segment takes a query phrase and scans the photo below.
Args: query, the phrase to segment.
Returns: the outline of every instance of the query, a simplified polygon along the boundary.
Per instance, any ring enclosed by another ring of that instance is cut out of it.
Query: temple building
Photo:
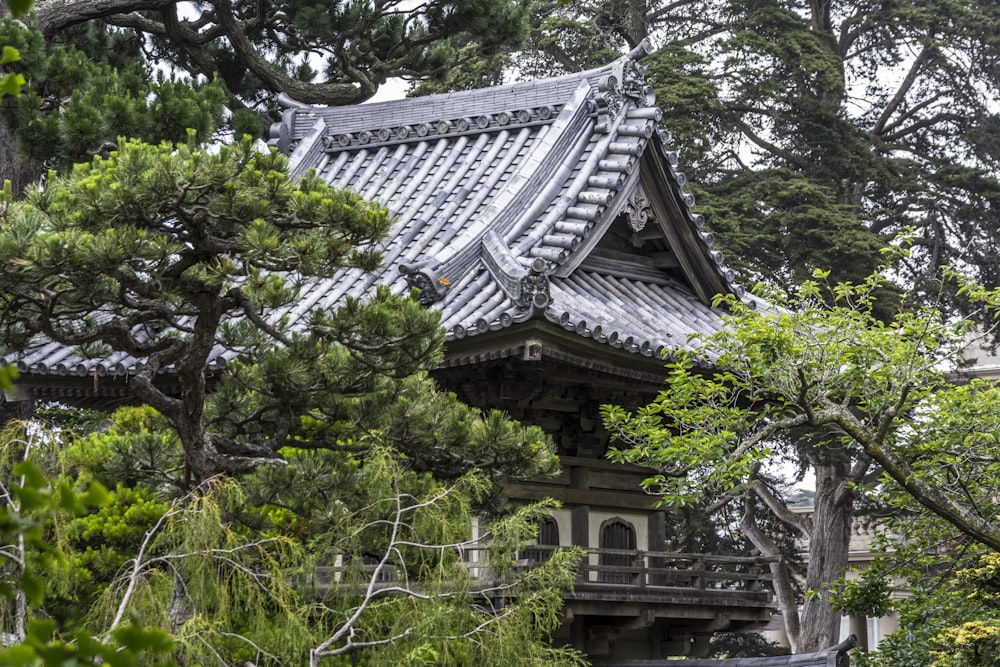
[[[556,440],[563,470],[557,478],[509,483],[504,491],[512,500],[559,499],[563,505],[541,529],[538,548],[526,553],[526,560],[545,558],[545,547],[580,545],[589,551],[556,639],[586,651],[597,665],[702,653],[714,632],[756,630],[768,625],[774,610],[763,559],[665,553],[672,526],[639,484],[650,470],[608,462],[609,435],[602,427],[599,406],[608,403],[634,407],[650,402],[665,380],[664,353],[689,346],[689,335],[716,332],[721,313],[711,306],[711,297],[724,292],[746,298],[693,206],[663,115],[643,77],[642,48],[605,67],[582,73],[479,90],[345,107],[309,107],[284,98],[282,120],[271,129],[271,144],[288,155],[296,178],[313,169],[329,184],[352,189],[389,207],[396,220],[384,244],[384,269],[371,275],[348,270],[303,290],[297,313],[367,294],[377,282],[401,293],[417,286],[422,304],[438,311],[447,334],[446,357],[433,376],[471,406],[502,409],[518,420],[543,427]],[[93,403],[113,404],[127,395],[128,359],[82,359],[51,345],[20,359],[19,397],[64,400],[85,396]]]

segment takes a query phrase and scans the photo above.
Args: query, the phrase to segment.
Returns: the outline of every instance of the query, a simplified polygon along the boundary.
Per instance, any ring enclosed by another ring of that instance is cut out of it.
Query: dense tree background
[[[0,135],[0,178],[10,178],[18,193],[50,168],[66,168],[75,160],[109,150],[121,135],[152,141],[183,139],[185,128],[196,128],[203,139],[218,130],[224,137],[261,136],[276,118],[278,92],[305,103],[356,104],[369,99],[388,78],[418,79],[443,76],[450,69],[476,56],[495,53],[517,43],[526,29],[526,10],[517,2],[450,2],[439,0],[414,6],[404,2],[259,1],[178,3],[159,0],[92,2],[85,0],[40,0],[24,26],[8,21],[0,31],[0,42],[19,46],[23,60],[8,66],[9,73],[27,75],[28,85],[20,100],[5,99],[2,116],[13,136]],[[463,42],[463,49],[452,47],[452,40]]]
[[[880,265],[881,250],[908,229],[912,249],[895,268],[892,283],[882,283],[876,315],[889,320],[900,301],[889,294],[906,292],[906,307],[934,303],[948,313],[982,316],[940,269],[952,263],[988,287],[1000,284],[995,246],[1000,226],[1000,147],[997,143],[1000,8],[994,3],[831,0],[800,2],[789,0],[596,0],[564,3],[542,0],[531,5],[532,27],[522,52],[479,61],[441,83],[421,84],[416,93],[471,86],[504,78],[543,76],[599,66],[648,37],[657,50],[643,60],[691,188],[729,264],[738,269],[747,283],[761,281],[790,292],[818,270],[829,271],[830,285],[842,280],[861,281]],[[812,536],[808,588],[821,593],[847,563],[847,537],[852,515],[863,510],[858,490],[878,477],[879,469],[869,458],[826,446],[829,434],[806,427],[784,434],[773,460],[817,478],[817,495],[812,522],[788,511],[782,486],[756,467],[742,493],[744,530],[762,551],[775,551],[774,538],[788,532]],[[819,649],[835,633],[839,615],[824,593],[804,599],[787,591],[786,618],[797,650]],[[777,531],[764,525],[776,517],[782,520]],[[718,498],[710,498],[702,507],[718,508]]]
[[[985,286],[1000,282],[994,244],[998,222],[1000,149],[996,138],[1000,48],[994,36],[1000,28],[1000,10],[995,3],[830,0],[807,2],[784,0],[602,0],[570,2],[543,0],[531,4],[531,29],[523,51],[477,62],[436,88],[463,87],[505,76],[530,78],[599,66],[648,37],[657,50],[643,61],[688,178],[730,264],[742,270],[745,278],[789,287],[811,277],[813,269],[833,269],[832,279],[861,279],[878,265],[878,250],[906,228],[915,228],[914,251],[902,268],[909,287],[925,299],[937,297],[937,268],[959,261]]]

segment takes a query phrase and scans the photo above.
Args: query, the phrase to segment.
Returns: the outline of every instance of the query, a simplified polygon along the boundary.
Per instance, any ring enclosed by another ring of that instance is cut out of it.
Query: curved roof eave
[[[719,313],[708,305],[713,294],[725,291],[742,294],[693,206],[661,112],[637,62],[638,51],[607,66],[587,72],[487,89],[350,107],[326,108],[291,104],[272,131],[272,144],[289,153],[293,176],[314,168],[330,184],[355,190],[390,207],[397,220],[384,245],[385,269],[373,275],[350,271],[303,286],[298,304],[281,314],[294,321],[313,307],[334,307],[347,296],[362,296],[379,282],[402,294],[416,285],[427,306],[440,310],[449,340],[472,337],[534,318],[610,348],[647,356],[688,344],[688,337],[717,330]],[[679,255],[684,283],[613,271],[590,261],[591,252],[621,213],[633,205],[638,188],[644,189],[662,234]],[[17,360],[25,374],[82,378],[133,374],[139,361],[121,353],[91,360],[56,344],[43,344]],[[235,352],[217,347],[209,368],[220,370]]]

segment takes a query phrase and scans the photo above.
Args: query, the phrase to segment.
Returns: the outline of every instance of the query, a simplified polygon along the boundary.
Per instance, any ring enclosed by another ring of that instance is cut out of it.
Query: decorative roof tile
[[[302,287],[300,301],[287,314],[294,319],[317,307],[332,307],[348,296],[363,296],[379,282],[401,293],[416,285],[426,306],[439,310],[449,339],[472,337],[536,318],[611,347],[647,357],[688,345],[688,335],[716,331],[719,315],[708,303],[720,290],[740,293],[694,206],[663,118],[633,54],[603,68],[583,73],[486,89],[349,107],[311,107],[283,99],[286,110],[271,131],[271,144],[290,154],[291,172],[297,177],[314,168],[324,180],[386,204],[396,220],[384,244],[384,269],[371,275],[351,270]],[[44,375],[127,375],[138,361],[124,354],[89,360],[51,344],[17,360],[23,372]],[[220,369],[235,352],[218,347],[211,363]]]

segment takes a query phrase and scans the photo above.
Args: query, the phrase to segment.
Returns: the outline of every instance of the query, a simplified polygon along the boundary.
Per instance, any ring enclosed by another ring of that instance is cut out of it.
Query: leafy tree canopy
[[[440,75],[456,64],[456,51],[449,42],[451,37],[474,36],[480,53],[498,52],[522,36],[527,16],[518,2],[436,0],[415,5],[397,0],[386,2],[329,2],[314,0],[288,0],[260,2],[202,2],[184,6],[161,0],[119,0],[97,4],[80,0],[40,0],[35,3],[36,25],[49,38],[75,24],[98,19],[109,25],[132,30],[143,37],[144,48],[151,60],[169,63],[195,77],[220,78],[234,102],[238,99],[252,105],[281,91],[302,102],[341,105],[361,102],[371,97],[389,77],[413,78]]]
[[[73,162],[112,150],[120,135],[150,142],[183,141],[185,129],[196,128],[202,141],[218,130],[224,138],[263,135],[279,113],[277,97],[280,92],[307,103],[350,104],[368,100],[388,78],[424,79],[444,76],[453,66],[485,53],[502,52],[522,39],[527,16],[520,2],[452,2],[441,0],[419,4],[403,2],[264,2],[176,3],[157,0],[94,2],[87,0],[41,0],[23,22],[0,21],[0,43],[11,47],[1,56],[6,70],[0,91],[17,92],[26,80],[30,86],[22,100],[5,99],[0,113],[12,136],[0,130],[0,179],[11,179],[18,194],[50,168],[67,169]]]
[[[855,584],[842,593],[832,583],[840,576],[835,535],[842,531],[844,549],[854,507],[866,501],[877,515],[895,517],[895,552],[945,554],[951,565],[925,562],[904,571],[917,589],[922,581],[948,573],[960,551],[940,551],[947,543],[976,545],[969,555],[1000,548],[996,487],[1000,472],[994,455],[997,433],[983,425],[995,423],[1000,394],[991,382],[951,375],[973,322],[948,318],[938,307],[901,308],[888,322],[875,315],[876,296],[887,279],[878,273],[861,283],[827,284],[828,274],[820,272],[788,298],[768,290],[769,305],[755,309],[733,299],[723,299],[731,312],[721,333],[701,338],[696,352],[679,352],[670,362],[669,383],[655,402],[631,414],[611,405],[603,408],[607,426],[618,436],[620,447],[609,454],[615,460],[649,465],[659,471],[644,483],[667,504],[688,505],[706,496],[727,496],[744,506],[740,527],[767,553],[776,534],[759,526],[759,504],[812,542],[803,629],[812,603],[822,599],[840,608],[859,606],[875,617],[885,612],[886,574],[874,575],[869,589]],[[811,519],[789,512],[778,490],[763,473],[767,460],[786,459],[814,469],[817,479],[816,505]],[[999,295],[952,272],[962,296],[995,314]],[[813,573],[814,561],[838,563],[819,577]],[[786,614],[793,595],[777,588]],[[828,524],[838,506],[843,520]],[[788,626],[797,630],[797,617]]]
[[[613,454],[619,460],[655,464],[661,473],[645,482],[669,503],[687,503],[708,487],[737,493],[760,461],[768,456],[776,435],[805,426],[822,429],[825,435],[815,446],[834,449],[847,448],[880,464],[886,480],[975,540],[994,549],[1000,548],[996,501],[991,489],[999,469],[986,452],[994,445],[995,433],[976,431],[981,418],[999,407],[997,387],[983,380],[954,384],[941,365],[957,354],[971,323],[948,321],[937,308],[925,307],[900,313],[887,324],[872,316],[872,294],[886,279],[877,274],[862,284],[841,283],[829,288],[836,300],[826,301],[820,281],[805,282],[795,296],[758,311],[732,299],[724,299],[732,311],[722,332],[704,338],[697,353],[680,352],[672,363],[669,386],[654,403],[631,415],[613,406],[605,408],[606,420],[625,445]],[[995,308],[997,294],[967,282],[962,292]],[[710,359],[719,372],[706,373],[700,360]]]
[[[13,132],[22,160],[66,171],[76,162],[87,162],[95,154],[108,154],[122,135],[156,144],[160,141],[185,142],[189,128],[195,130],[198,141],[207,142],[221,123],[225,96],[224,88],[212,78],[206,85],[194,84],[160,72],[154,73],[143,57],[140,40],[134,34],[108,31],[95,24],[87,24],[74,28],[58,42],[46,43],[41,34],[12,20],[0,21],[0,42],[16,47],[21,56],[14,70],[28,80],[19,98],[6,100],[0,109],[0,113]]]

